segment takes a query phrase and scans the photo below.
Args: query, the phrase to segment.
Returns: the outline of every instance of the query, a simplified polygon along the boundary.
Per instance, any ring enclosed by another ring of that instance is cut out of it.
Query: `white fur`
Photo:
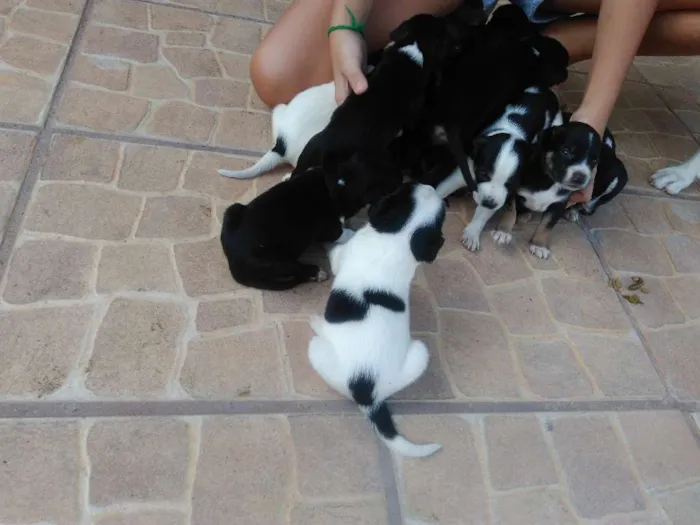
[[[669,194],[674,195],[685,189],[689,186],[696,180],[700,181],[700,150],[684,163],[677,166],[667,167],[656,172],[651,178],[651,184],[658,189],[664,190]]]
[[[512,239],[512,235],[511,233],[498,230],[494,230],[492,233],[492,237],[494,241],[497,245],[506,245],[511,243]]]
[[[590,166],[590,165],[585,162],[581,162],[567,167],[566,173],[562,181],[562,184],[572,190],[578,190],[587,187],[593,175],[593,171]],[[585,175],[585,182],[580,184],[573,184],[572,181],[575,174],[582,173]]]
[[[411,236],[418,227],[432,222],[444,205],[432,187],[421,185],[413,192],[418,204],[406,226],[396,234],[378,233],[369,223],[360,229],[347,243],[334,246],[329,255],[332,271],[335,275],[332,289],[341,289],[360,297],[367,290],[380,290],[393,293],[404,301],[406,308],[404,312],[397,312],[371,305],[366,317],[360,321],[329,323],[319,316],[312,317],[311,326],[316,334],[309,344],[309,359],[314,370],[335,390],[350,398],[349,382],[359,371],[367,371],[375,377],[374,401],[378,404],[417,380],[428,367],[429,353],[423,342],[411,339],[409,305],[410,286],[418,264],[410,249]],[[439,444],[415,445],[398,436],[385,444],[401,454],[418,457],[429,455],[440,449]]]
[[[498,156],[494,164],[494,169],[489,181],[477,184],[478,195],[477,205],[486,200],[492,200],[495,204],[495,210],[500,209],[506,202],[508,195],[506,184],[510,178],[514,175],[523,159],[519,159],[514,150],[515,139],[514,138],[507,141],[499,152]],[[470,158],[470,167],[474,173],[473,165]]]
[[[583,204],[583,208],[589,213],[596,209],[597,203],[600,199],[606,195],[610,194],[616,187],[618,183],[618,179],[619,178],[615,177],[608,186],[602,194],[598,196]]]
[[[295,96],[289,104],[281,104],[275,107],[272,112],[272,126],[273,142],[277,141],[278,137],[282,137],[286,145],[286,152],[283,157],[271,150],[261,157],[255,165],[243,170],[231,170],[221,169],[217,172],[224,176],[239,179],[247,179],[254,178],[284,163],[290,164],[295,167],[303,150],[311,138],[327,126],[334,111],[337,107],[334,84],[331,82],[309,88]]]
[[[486,208],[480,205],[476,209],[472,219],[463,231],[462,238],[462,243],[469,251],[478,251],[480,247],[480,236],[486,224],[498,210]]]
[[[416,64],[421,67],[423,67],[424,59],[423,55],[418,46],[417,41],[412,44],[400,47],[397,51],[406,55]]]
[[[523,198],[525,207],[531,211],[538,212],[543,212],[552,204],[564,200],[569,197],[558,196],[557,191],[564,188],[563,186],[555,182],[548,190],[533,192],[523,188],[519,188],[517,191],[518,195]]]
[[[437,186],[436,191],[441,200],[446,198],[457,190],[466,186],[466,182],[458,166],[452,173]]]

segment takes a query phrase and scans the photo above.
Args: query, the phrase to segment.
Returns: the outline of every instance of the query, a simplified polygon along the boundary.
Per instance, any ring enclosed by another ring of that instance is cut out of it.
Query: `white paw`
[[[511,243],[512,239],[512,234],[510,233],[498,230],[493,230],[492,235],[493,241],[498,245],[506,245]]]
[[[565,216],[566,220],[567,220],[574,223],[578,223],[580,218],[580,215],[578,210],[573,207],[571,207],[566,211]]]
[[[312,280],[316,282],[322,282],[328,280],[329,277],[327,272],[320,268],[317,274]]]
[[[289,173],[285,175],[281,178],[281,182],[285,182],[291,179],[292,173],[291,171],[290,173]]]
[[[674,195],[691,185],[697,175],[683,165],[658,170],[651,178],[650,182],[656,189],[664,190],[669,194]]]
[[[542,246],[531,244],[529,248],[531,254],[540,259],[546,260],[550,257],[551,253],[550,249]]]
[[[465,228],[462,235],[462,244],[470,251],[474,252],[479,250],[480,246],[479,237],[479,233],[470,231],[468,228]]]

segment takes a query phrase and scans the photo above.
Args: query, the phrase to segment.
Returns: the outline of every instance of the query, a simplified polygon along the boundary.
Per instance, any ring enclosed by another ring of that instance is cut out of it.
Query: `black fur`
[[[413,233],[410,243],[411,250],[414,257],[418,262],[426,262],[431,263],[436,259],[440,250],[444,244],[445,240],[442,234],[442,225],[444,221],[444,213],[440,221],[433,224],[420,227]]]
[[[331,293],[327,303],[324,315],[325,320],[330,323],[340,323],[352,321],[362,321],[367,315],[371,306],[378,306],[397,313],[403,313],[406,309],[406,304],[402,299],[393,293],[382,290],[365,290],[361,299],[344,290],[334,289]]]
[[[359,210],[360,205],[349,205],[344,209],[339,209],[331,199],[325,183],[325,176],[322,170],[314,169],[288,181],[277,184],[245,205],[238,203],[228,208],[225,214],[220,239],[233,278],[242,285],[269,290],[285,290],[304,282],[319,279],[319,266],[299,262],[298,258],[314,242],[333,242],[342,235],[341,215],[350,216]]]
[[[354,400],[359,406],[366,410],[367,416],[377,432],[387,439],[394,439],[398,434],[398,432],[387,404],[383,402],[377,405],[374,404],[374,395],[375,381],[369,374],[362,372],[351,379],[348,386]]]
[[[413,197],[413,186],[409,184],[403,184],[399,189],[392,193],[383,197],[371,206],[368,211],[368,218],[371,225],[377,232],[381,233],[394,234],[399,232],[407,223],[414,210],[415,204]]]
[[[286,154],[287,147],[285,139],[281,134],[277,139],[274,146],[271,151],[276,153],[283,158]]]

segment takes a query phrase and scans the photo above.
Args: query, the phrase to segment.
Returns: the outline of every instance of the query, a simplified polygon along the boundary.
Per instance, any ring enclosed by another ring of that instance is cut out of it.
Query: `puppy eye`
[[[562,156],[566,159],[571,159],[574,157],[574,153],[572,149],[570,148],[564,148],[561,153],[562,153]]]
[[[337,185],[340,186],[345,186],[345,183],[344,179],[338,179],[337,181]]]

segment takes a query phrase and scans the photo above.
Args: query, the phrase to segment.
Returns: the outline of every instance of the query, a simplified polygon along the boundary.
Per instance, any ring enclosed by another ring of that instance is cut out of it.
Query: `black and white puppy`
[[[368,209],[369,223],[358,231],[346,244],[335,246],[330,253],[331,268],[335,278],[324,316],[314,316],[310,322],[316,335],[310,341],[308,353],[312,367],[332,388],[355,401],[366,415],[383,441],[392,449],[403,455],[421,457],[432,454],[441,447],[436,444],[417,445],[408,441],[398,433],[385,400],[417,380],[428,367],[429,353],[423,342],[411,339],[409,307],[410,286],[419,262],[433,262],[444,242],[442,227],[445,217],[444,204],[431,186],[417,184],[403,184],[397,191],[381,199]]]
[[[341,216],[355,214],[362,205],[347,203],[347,209],[339,209],[336,202],[331,199],[325,181],[323,168],[315,168],[292,179],[274,186],[245,205],[238,203],[232,205],[225,212],[220,239],[233,279],[246,286],[269,290],[286,290],[306,281],[322,281],[328,277],[317,265],[301,263],[298,259],[313,242],[337,242],[343,234]]]
[[[615,141],[610,131],[606,129],[602,140],[596,131],[587,124],[569,121],[571,115],[567,113],[564,117],[565,124],[551,127],[543,132],[540,143],[540,153],[524,172],[517,193],[515,209],[511,206],[504,214],[495,235],[505,236],[510,235],[518,213],[543,212],[542,218],[530,241],[530,252],[538,258],[546,259],[551,255],[550,244],[551,232],[561,218],[567,216],[567,204],[573,192],[586,188],[595,174],[592,198],[587,204],[575,205],[569,212],[573,219],[579,214],[590,215],[600,206],[610,201],[622,191],[628,180],[626,168],[616,155]]]
[[[233,170],[219,169],[218,174],[228,177],[239,179],[251,179],[270,171],[276,167],[286,163],[295,167],[302,152],[311,138],[324,129],[328,124],[334,111],[337,107],[334,83],[330,82],[325,84],[311,87],[299,93],[287,104],[279,104],[273,109],[271,117],[274,145],[272,149],[267,152],[251,167],[241,170]]]
[[[480,246],[480,236],[486,224],[498,210],[503,207],[519,186],[521,174],[532,158],[534,144],[542,131],[553,125],[562,125],[562,119],[558,98],[550,89],[536,86],[531,86],[506,107],[502,115],[482,131],[473,142],[471,154],[468,158],[468,165],[476,184],[476,191],[472,194],[477,205],[474,216],[463,232],[462,241],[465,247],[472,251],[478,250]],[[461,170],[457,169],[436,188],[438,193],[442,198],[467,185]],[[510,238],[495,232],[494,239],[499,245],[510,242]]]
[[[651,177],[651,184],[658,189],[664,190],[671,195],[675,195],[689,186],[696,180],[700,181],[700,150],[682,164],[665,168],[658,171]]]

